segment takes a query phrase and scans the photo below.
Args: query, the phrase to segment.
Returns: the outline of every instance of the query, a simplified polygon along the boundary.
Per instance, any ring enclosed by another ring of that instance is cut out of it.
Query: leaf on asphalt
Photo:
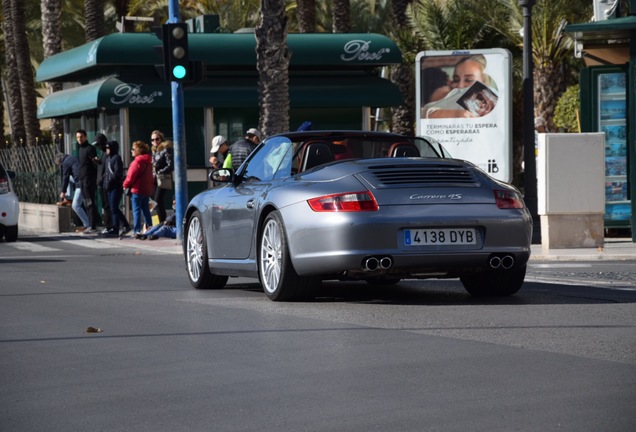
[[[93,327],[89,326],[86,330],[85,332],[88,333],[101,333],[103,330],[100,328]]]

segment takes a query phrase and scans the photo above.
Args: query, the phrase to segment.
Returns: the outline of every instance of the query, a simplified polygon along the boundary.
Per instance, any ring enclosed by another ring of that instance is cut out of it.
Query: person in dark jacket
[[[172,174],[174,170],[174,143],[170,140],[166,140],[159,144],[153,157],[153,161],[154,173],[157,179],[154,200],[156,203],[156,211],[160,224],[166,220],[166,212],[164,200],[166,190],[172,190]]]
[[[261,135],[260,131],[254,128],[251,128],[246,131],[246,135],[235,142],[230,146],[229,155],[224,164],[224,168],[232,168],[235,172],[261,141]],[[231,167],[227,166],[229,161],[231,161]]]
[[[102,208],[102,212],[101,216],[104,226],[106,227],[102,233],[105,234],[112,227],[111,211],[108,198],[108,193],[102,186],[105,167],[105,161],[107,157],[106,150],[107,138],[103,133],[98,133],[95,138],[94,146],[101,151],[97,167],[97,190],[100,197]]]
[[[71,200],[73,210],[81,221],[83,227],[78,227],[76,232],[80,233],[91,227],[90,226],[90,221],[85,211],[82,206],[82,194],[79,188],[74,189],[73,195],[68,196],[69,186],[71,182],[75,182],[79,175],[79,161],[75,156],[59,153],[55,158],[56,165],[60,166],[62,177],[62,191],[60,194],[60,198],[64,200]]]
[[[79,157],[79,167],[78,178],[75,183],[78,183],[82,193],[82,200],[90,221],[90,227],[84,230],[84,234],[92,233],[96,233],[98,215],[95,200],[97,176],[97,164],[99,160],[95,147],[90,144],[87,139],[86,131],[80,129],[76,131],[76,138],[78,143]]]
[[[110,141],[105,145],[106,157],[104,164],[104,171],[102,179],[101,189],[106,192],[111,213],[112,224],[109,230],[104,234],[110,237],[124,236],[131,231],[131,226],[120,208],[120,204],[123,193],[124,170],[123,161],[119,153],[119,145],[117,141]],[[122,233],[119,232],[120,224],[123,228]]]

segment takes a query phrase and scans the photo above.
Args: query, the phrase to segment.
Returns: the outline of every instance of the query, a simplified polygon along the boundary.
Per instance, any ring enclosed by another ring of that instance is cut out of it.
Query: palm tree
[[[85,0],[84,4],[85,26],[86,42],[89,42],[99,38],[105,35],[104,6],[104,0]]]
[[[7,97],[13,144],[18,144],[26,142],[26,135],[22,105],[22,101],[20,83],[15,48],[15,41],[13,25],[13,20],[14,14],[11,0],[2,0],[3,18],[3,29],[5,49],[6,83],[4,90]]]
[[[19,81],[20,94],[22,105],[23,120],[26,139],[26,144],[30,146],[35,145],[41,140],[41,134],[39,122],[37,118],[37,108],[32,65],[25,23],[25,5],[23,0],[11,0],[11,16],[13,28],[13,41],[17,70]]]
[[[219,15],[221,22],[221,28],[225,31],[233,32],[242,28],[251,28],[256,26],[259,20],[260,8],[260,0],[185,0],[180,3],[180,13],[182,20],[195,17],[199,15],[210,14]],[[135,16],[143,16],[154,17],[157,24],[161,24],[167,19],[168,13],[168,0],[129,0],[128,15]]]
[[[257,61],[260,114],[259,127],[265,136],[289,130],[289,80],[288,71],[291,54],[286,44],[287,34],[287,18],[285,14],[285,0],[261,0],[261,20],[255,30],[256,42]]]
[[[486,0],[418,0],[411,5],[409,13],[415,32],[422,37],[427,50],[449,50],[487,48],[500,46],[504,39],[499,32],[492,28],[490,22],[492,15],[492,10],[485,14],[486,7],[481,10],[479,5]],[[502,0],[506,1],[517,1],[515,0]]]
[[[565,24],[569,22],[583,22],[589,19],[592,13],[592,3],[588,2],[567,0],[542,0],[533,9],[532,43],[534,68],[533,72],[535,116],[541,116],[547,120],[549,129],[554,130],[553,115],[558,100],[572,80],[573,73],[578,76],[580,61],[574,67],[571,40],[567,38],[563,31]]]
[[[557,101],[568,85],[575,82],[581,63],[573,57],[571,43],[563,32],[564,24],[587,21],[592,14],[592,3],[586,0],[538,0],[532,11],[532,54],[534,66],[533,74],[534,88],[534,115],[544,117],[548,122],[549,128],[553,128],[553,116]],[[523,26],[522,12],[517,0],[487,0],[480,2],[477,12],[489,18],[488,25],[503,36],[520,50],[524,41],[520,33]]]
[[[415,110],[415,96],[414,73],[413,67],[414,61],[414,56],[409,54],[409,52],[403,49],[404,57],[403,63],[393,68],[391,75],[391,80],[399,88],[405,103],[392,110],[392,131],[399,133],[410,135],[414,134]],[[406,13],[407,7],[413,0],[392,0],[391,4],[394,28],[397,30],[392,33],[394,37],[401,48],[408,44],[407,41],[412,40],[412,25],[410,20]]]
[[[298,22],[298,31],[301,33],[312,33],[316,31],[316,4],[315,0],[297,0],[296,3],[297,3],[296,14]]]
[[[350,13],[351,9],[350,0],[333,0],[333,7],[332,11],[333,15],[333,33],[349,33],[351,30],[351,22]]]
[[[61,16],[61,0],[41,0],[42,30],[42,36],[44,55],[45,59],[62,51]],[[63,133],[63,122],[58,118],[51,119],[51,130],[53,141]],[[62,90],[62,83],[52,82],[46,83],[47,94]]]

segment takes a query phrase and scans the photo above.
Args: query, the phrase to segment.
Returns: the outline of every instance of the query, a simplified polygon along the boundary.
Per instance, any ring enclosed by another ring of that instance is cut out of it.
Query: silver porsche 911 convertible
[[[524,282],[532,235],[532,219],[518,190],[489,176],[470,162],[450,158],[441,145],[424,139],[380,132],[308,131],[281,134],[268,138],[256,148],[238,170],[218,169],[209,173],[215,187],[194,196],[184,215],[184,252],[189,280],[195,288],[223,288],[230,276],[258,277],[267,296],[276,301],[308,299],[314,297],[322,280],[362,280],[375,285],[391,285],[408,278],[459,278],[469,294],[479,296],[503,296],[515,294]]]

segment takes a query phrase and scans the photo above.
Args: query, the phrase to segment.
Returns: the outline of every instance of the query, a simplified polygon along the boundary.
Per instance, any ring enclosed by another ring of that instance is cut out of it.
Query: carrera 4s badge
[[[462,199],[462,194],[442,194],[444,195],[429,194],[425,195],[421,194],[414,194],[410,196],[410,199],[415,200],[441,200],[445,199],[454,200],[458,200]]]

